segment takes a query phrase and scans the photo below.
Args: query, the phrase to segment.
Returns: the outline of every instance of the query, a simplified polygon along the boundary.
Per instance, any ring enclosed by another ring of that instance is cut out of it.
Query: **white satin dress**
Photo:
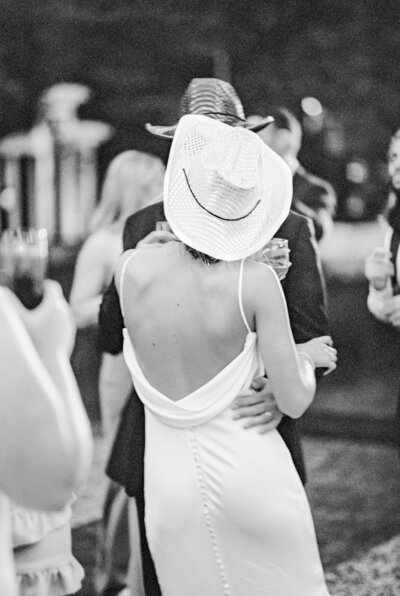
[[[240,391],[250,386],[252,379],[265,373],[257,346],[257,334],[251,331],[244,316],[241,300],[242,266],[239,284],[239,303],[248,334],[242,352],[216,376],[200,388],[175,403],[154,388],[146,379],[138,363],[128,332],[124,329],[124,354],[137,392],[145,407],[146,427],[145,467],[146,533],[163,596],[328,596],[312,518],[306,495],[286,445],[276,430],[261,435],[254,429],[243,429],[241,423],[234,420],[230,404]]]

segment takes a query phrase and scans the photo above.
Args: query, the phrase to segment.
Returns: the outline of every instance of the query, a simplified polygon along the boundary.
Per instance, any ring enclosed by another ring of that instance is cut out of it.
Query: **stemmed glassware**
[[[46,229],[22,228],[4,230],[0,238],[0,283],[9,287],[19,298],[26,308],[32,309],[39,305],[43,297],[44,285],[48,264],[48,241]]]
[[[291,265],[289,258],[290,251],[287,239],[274,237],[264,247],[252,256],[254,260],[268,264],[274,269],[279,279],[280,280],[284,280]]]

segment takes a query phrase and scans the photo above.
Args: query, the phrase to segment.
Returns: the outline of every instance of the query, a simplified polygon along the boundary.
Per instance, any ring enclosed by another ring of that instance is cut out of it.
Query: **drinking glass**
[[[168,222],[166,221],[157,221],[155,227],[156,231],[171,231],[171,229]]]
[[[44,284],[48,263],[48,241],[46,229],[22,228],[5,230],[0,237],[0,266],[1,282],[9,287],[17,296],[26,308],[32,309],[39,305],[43,297]]]
[[[275,270],[279,280],[283,280],[286,276],[291,264],[289,257],[290,250],[288,246],[288,240],[281,238],[272,238],[266,245],[253,256],[254,260],[268,264]]]

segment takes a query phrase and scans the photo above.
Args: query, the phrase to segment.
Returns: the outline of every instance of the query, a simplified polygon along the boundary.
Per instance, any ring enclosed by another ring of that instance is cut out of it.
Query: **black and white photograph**
[[[0,596],[400,596],[400,2],[394,0],[107,0],[0,0]]]

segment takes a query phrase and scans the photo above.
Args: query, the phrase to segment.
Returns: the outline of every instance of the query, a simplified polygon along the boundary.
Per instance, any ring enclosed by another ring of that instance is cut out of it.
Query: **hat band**
[[[250,211],[246,214],[242,216],[235,218],[227,218],[219,215],[209,210],[203,205],[201,203],[197,198],[194,193],[192,189],[186,172],[183,167],[183,171],[187,185],[191,194],[198,205],[205,211],[212,216],[224,221],[229,221],[233,222],[238,221],[245,219],[251,215],[260,203],[262,199],[259,199]]]
[[[202,115],[211,116],[211,115],[216,116],[225,116],[230,118],[234,118],[242,123],[246,124],[246,119],[242,118],[236,114],[224,112],[214,111],[210,111],[206,112],[201,112]]]

